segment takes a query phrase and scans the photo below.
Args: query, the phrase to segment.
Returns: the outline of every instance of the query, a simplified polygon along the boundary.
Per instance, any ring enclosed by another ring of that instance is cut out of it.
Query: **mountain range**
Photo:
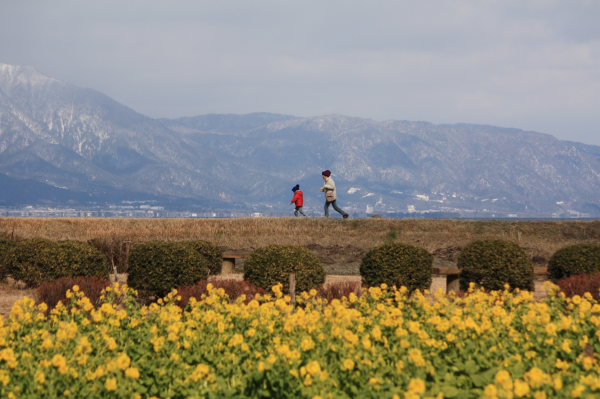
[[[0,206],[103,206],[125,204],[156,204],[171,209],[187,209],[200,211],[231,210],[279,215],[291,214],[291,187],[299,183],[306,197],[305,209],[313,215],[322,214],[321,170],[332,169],[339,191],[339,204],[353,215],[500,217],[600,217],[600,147],[559,140],[551,135],[514,129],[468,124],[439,124],[405,121],[382,121],[338,115],[310,117],[261,113],[243,115],[213,114],[173,119],[158,119],[147,117],[97,91],[78,87],[45,75],[30,67],[0,64]]]

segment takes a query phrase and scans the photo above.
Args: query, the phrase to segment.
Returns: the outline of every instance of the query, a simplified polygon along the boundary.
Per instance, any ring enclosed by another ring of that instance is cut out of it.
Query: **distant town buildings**
[[[117,205],[100,205],[88,207],[30,206],[14,207],[0,207],[0,217],[72,217],[83,218],[106,217],[139,218],[200,218],[273,217],[292,216],[291,212],[286,208],[276,209],[271,206],[264,209],[259,207],[250,210],[228,209],[208,209],[204,210],[194,209],[189,210],[181,209],[170,209],[166,207],[153,204],[129,202]],[[536,217],[526,213],[507,212],[503,213],[487,209],[467,209],[448,207],[427,209],[411,204],[403,208],[396,209],[388,206],[380,206],[376,204],[363,207],[349,205],[346,209],[353,218],[374,216],[392,218],[463,218],[530,219]],[[581,219],[590,218],[588,214],[567,210],[560,213],[554,213],[550,218],[542,217],[546,219]],[[308,216],[319,217],[323,216],[322,207],[314,206],[304,209]]]

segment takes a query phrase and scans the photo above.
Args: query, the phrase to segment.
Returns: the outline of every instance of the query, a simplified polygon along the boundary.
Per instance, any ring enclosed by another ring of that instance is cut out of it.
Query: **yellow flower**
[[[9,367],[13,369],[17,367],[18,363],[17,357],[16,356],[12,348],[5,348],[0,351],[0,360],[5,360]]]
[[[308,336],[303,339],[301,344],[301,348],[303,351],[307,351],[313,349],[315,346],[315,342]]]
[[[557,330],[558,330],[557,326],[553,323],[549,323],[545,325],[545,330],[548,335],[556,335]]]
[[[530,392],[530,388],[526,381],[520,380],[515,380],[514,385],[514,392],[517,397],[522,397],[527,396]]]
[[[306,365],[306,368],[307,372],[314,376],[320,373],[321,372],[321,368],[319,363],[318,362],[313,360]]]
[[[343,369],[348,371],[353,370],[355,366],[355,362],[351,359],[345,359],[343,362]]]
[[[35,375],[34,379],[37,383],[42,384],[43,384],[46,382],[46,378],[45,374],[41,371],[38,370]]]
[[[373,337],[376,341],[380,341],[382,338],[382,332],[379,326],[375,326],[372,331],[372,335]]]
[[[122,370],[126,369],[130,366],[131,362],[131,360],[129,356],[125,353],[121,353],[117,358],[115,362],[116,367]]]
[[[52,365],[57,368],[60,374],[66,374],[68,371],[67,362],[66,358],[63,355],[57,354],[52,358]]]
[[[381,298],[383,294],[381,288],[379,287],[370,287],[368,290],[369,294],[373,299],[377,300]]]
[[[202,379],[212,379],[210,377],[210,368],[208,365],[204,364],[200,364],[196,366],[196,367],[189,377],[189,379],[196,382]]]
[[[537,356],[537,352],[533,351],[526,351],[525,353],[525,357],[528,359],[532,359],[536,357]]]
[[[358,336],[351,331],[349,330],[345,330],[343,334],[344,334],[344,338],[353,345],[356,345],[359,341],[359,340]]]
[[[244,341],[243,335],[236,333],[230,340],[228,346],[230,347],[234,347],[243,343]]]
[[[372,385],[377,385],[381,383],[380,379],[376,377],[371,377],[369,380],[369,384]]]
[[[282,287],[283,287],[281,283],[277,283],[279,284],[274,285],[271,289],[277,298],[281,298],[283,295],[282,291]]]
[[[575,398],[581,397],[581,396],[585,390],[585,388],[583,385],[579,384],[571,391],[571,396]]]
[[[265,369],[265,365],[264,361],[260,360],[257,367],[258,371],[262,373]]]
[[[115,378],[108,378],[105,383],[105,388],[110,391],[115,391],[117,388],[117,379]]]
[[[408,388],[409,392],[416,394],[421,394],[425,392],[426,387],[425,383],[422,379],[416,378],[414,378],[410,380]]]
[[[526,380],[528,381],[532,388],[537,388],[547,384],[550,384],[552,380],[550,375],[544,373],[541,369],[537,367],[533,367],[530,371],[528,371],[525,375]]]
[[[130,378],[134,379],[138,379],[140,377],[140,373],[138,368],[134,367],[130,367],[125,370],[125,375]]]
[[[446,336],[446,341],[450,342],[454,342],[457,338],[457,336],[456,335],[452,333],[448,333]]]
[[[1,382],[3,386],[8,386],[10,382],[10,376],[6,370],[0,370],[0,384]]]
[[[512,390],[513,384],[511,376],[509,372],[505,370],[500,370],[496,375],[495,379],[496,383],[506,390]]]
[[[311,375],[309,374],[307,374],[304,378],[304,382],[303,380],[304,385],[309,386],[311,386],[313,382],[313,379]]]
[[[104,336],[105,341],[109,350],[114,350],[117,348],[117,344],[115,339],[109,336]]]
[[[569,363],[560,359],[556,359],[556,361],[555,366],[560,369],[564,371],[566,371],[568,368],[569,370],[570,364]]]
[[[365,335],[364,337],[363,335],[362,343],[363,347],[368,350],[372,348],[372,344],[370,339],[369,336]]]
[[[162,348],[164,345],[165,341],[165,337],[161,337],[163,336],[159,337],[155,337],[150,340],[150,341],[153,345],[153,348],[155,352],[159,352]]]
[[[498,390],[494,384],[489,384],[485,387],[484,392],[484,397],[487,399],[497,399],[498,397]]]
[[[114,306],[111,304],[107,303],[103,303],[100,308],[100,311],[107,314],[113,314],[116,312]]]
[[[426,364],[425,360],[422,356],[420,349],[416,348],[411,348],[408,353],[409,359],[413,363],[418,367],[422,367]]]
[[[584,369],[587,370],[591,370],[594,366],[594,362],[595,364],[594,358],[593,358],[589,356],[584,356],[582,361]]]
[[[561,375],[556,375],[553,380],[553,385],[555,390],[559,391],[563,389],[563,382],[561,377],[559,376]]]

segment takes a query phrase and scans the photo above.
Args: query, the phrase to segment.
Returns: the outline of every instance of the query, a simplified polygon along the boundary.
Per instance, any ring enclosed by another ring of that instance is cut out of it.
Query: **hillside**
[[[32,68],[0,64],[0,176],[27,187],[0,191],[0,204],[38,205],[42,204],[117,205],[124,202],[150,202],[180,209],[257,211],[272,215],[289,215],[288,204],[292,186],[299,182],[306,195],[306,211],[312,215],[321,215],[320,171],[332,169],[341,193],[340,204],[354,216],[379,214],[391,216],[502,217],[600,217],[600,147],[558,140],[550,135],[513,129],[468,124],[438,125],[425,122],[380,121],[336,115],[306,118],[264,113],[244,115],[206,115],[174,119],[153,119],[140,114],[97,91],[80,88],[44,75]],[[47,187],[29,187],[31,181],[62,190],[59,195]],[[25,201],[22,192],[31,193]]]

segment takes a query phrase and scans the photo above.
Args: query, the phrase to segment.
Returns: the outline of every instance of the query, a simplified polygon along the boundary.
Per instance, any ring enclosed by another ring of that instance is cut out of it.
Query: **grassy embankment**
[[[516,242],[524,248],[538,266],[542,266],[556,250],[567,245],[584,242],[600,242],[600,221],[501,221],[410,219],[360,219],[348,220],[313,218],[250,218],[228,219],[131,219],[99,218],[84,219],[74,218],[0,218],[0,236],[8,237],[83,240],[98,238],[128,240],[134,242],[153,240],[181,240],[198,239],[207,240],[232,250],[250,250],[270,244],[297,245],[305,246],[315,251],[325,263],[329,273],[355,274],[361,257],[369,249],[387,242],[400,242],[420,246],[433,253],[442,262],[455,260],[457,249],[476,239],[503,239]]]

